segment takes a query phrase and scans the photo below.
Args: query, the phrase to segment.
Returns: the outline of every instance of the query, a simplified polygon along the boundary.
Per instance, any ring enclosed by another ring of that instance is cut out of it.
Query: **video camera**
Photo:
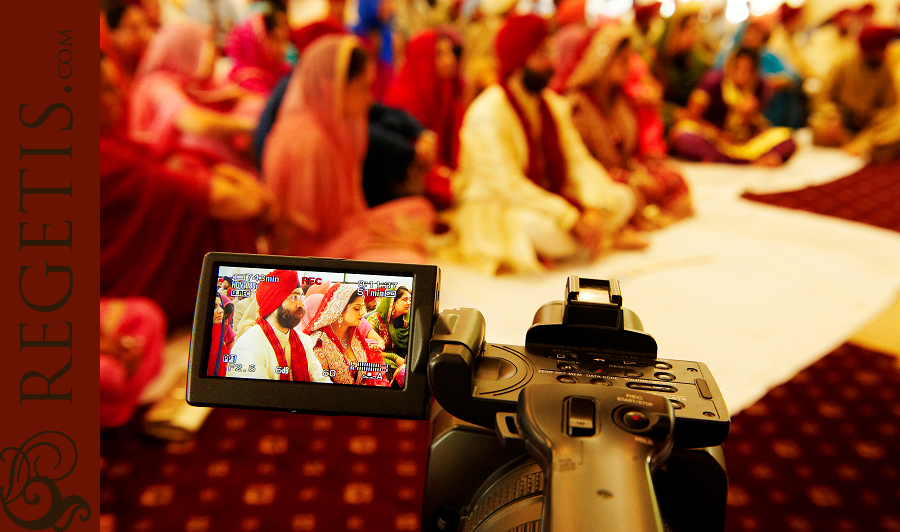
[[[187,402],[193,405],[282,410],[298,413],[353,415],[432,420],[432,436],[422,517],[422,530],[495,531],[723,531],[727,483],[721,445],[727,437],[731,418],[707,365],[697,362],[658,359],[656,341],[643,330],[638,316],[624,307],[618,281],[569,277],[564,300],[550,302],[539,308],[521,346],[485,343],[485,317],[476,309],[439,310],[440,272],[436,266],[363,262],[347,260],[210,253],[204,260],[195,315],[188,372]],[[238,340],[228,344],[220,326],[216,280],[226,275],[232,278],[235,313],[243,308]],[[291,338],[291,361],[278,354],[277,337],[264,332],[268,324]],[[372,331],[362,334],[363,306],[366,300],[388,300],[368,315]],[[410,293],[409,309],[396,313],[398,296]],[[317,302],[296,284],[323,295]],[[270,314],[254,316],[254,304]],[[306,355],[306,367],[300,367],[298,352]],[[432,393],[439,406],[430,409]]]

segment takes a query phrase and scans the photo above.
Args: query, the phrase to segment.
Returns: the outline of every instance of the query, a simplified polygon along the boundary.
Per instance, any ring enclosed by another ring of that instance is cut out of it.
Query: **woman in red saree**
[[[435,143],[436,166],[426,169],[425,184],[430,196],[449,204],[450,200],[449,177],[452,169],[456,169],[459,144],[459,130],[464,112],[463,99],[463,83],[460,70],[461,41],[459,37],[447,31],[427,29],[414,36],[407,45],[404,64],[387,90],[384,100],[385,105],[400,109],[410,114],[434,135],[431,140]]]
[[[285,59],[285,54],[289,40],[289,31],[286,13],[275,10],[267,14],[260,13],[254,14],[231,29],[226,43],[225,52],[227,56],[233,59],[234,63],[228,78],[242,88],[267,98],[281,78],[290,72],[291,66]]]
[[[116,80],[116,69],[107,57],[101,60],[100,120],[100,295],[107,297],[144,296],[156,302],[166,314],[170,326],[185,325],[192,319],[198,285],[198,277],[204,254],[210,251],[256,252],[257,219],[269,209],[271,201],[267,192],[251,175],[224,164],[211,169],[189,164],[176,153],[162,156],[131,140],[124,133],[124,97]]]
[[[323,370],[329,374],[333,383],[378,386],[389,386],[390,382],[385,377],[387,367],[379,351],[371,347],[358,327],[364,319],[365,308],[364,299],[355,284],[335,284],[325,294],[304,332],[310,336],[314,343],[313,351],[321,363]]]
[[[423,262],[426,257],[424,241],[433,226],[434,210],[424,197],[411,197],[390,201],[372,209],[367,206],[362,187],[362,165],[367,145],[367,114],[372,100],[371,87],[374,77],[374,66],[356,37],[331,35],[317,39],[305,52],[298,71],[291,77],[278,117],[265,145],[263,156],[263,178],[275,194],[283,209],[296,211],[304,216],[302,220],[283,217],[275,223],[271,240],[272,253],[314,256],[323,256],[401,262]]]
[[[223,162],[248,167],[250,160],[250,136],[253,132],[264,104],[263,98],[251,95],[233,84],[218,86],[211,81],[216,52],[209,28],[190,22],[182,22],[163,26],[150,43],[137,71],[130,100],[128,135],[134,140],[148,145],[158,154],[164,154],[176,148],[192,151],[203,164],[210,165]]]
[[[663,226],[692,214],[692,204],[688,188],[681,174],[664,161],[664,154],[656,153],[651,158],[641,154],[641,136],[640,117],[626,91],[633,67],[631,59],[635,53],[631,47],[626,33],[615,25],[605,25],[595,33],[581,60],[568,80],[568,95],[572,106],[573,120],[589,151],[607,170],[613,179],[630,185],[639,199],[639,214],[634,221],[641,229],[651,229]]]

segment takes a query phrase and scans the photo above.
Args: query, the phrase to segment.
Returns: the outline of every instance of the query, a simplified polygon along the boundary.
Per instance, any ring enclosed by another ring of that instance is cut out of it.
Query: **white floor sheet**
[[[647,332],[657,338],[660,358],[702,361],[709,365],[733,414],[750,405],[771,389],[835,348],[892,305],[900,291],[900,233],[819,215],[768,206],[740,199],[739,193],[768,178],[782,176],[782,191],[803,187],[809,180],[797,175],[789,187],[785,168],[770,173],[758,168],[729,168],[737,183],[730,182],[707,167],[688,165],[685,170],[694,194],[697,216],[650,234],[651,246],[641,252],[618,252],[588,265],[569,267],[536,276],[485,276],[456,264],[442,264],[441,308],[475,307],[486,316],[486,341],[521,345],[539,305],[563,297],[567,275],[620,279],[625,306],[638,313]],[[833,150],[815,166],[815,159],[800,160],[821,184],[855,171],[856,160]],[[843,165],[838,172],[829,172],[838,160]]]

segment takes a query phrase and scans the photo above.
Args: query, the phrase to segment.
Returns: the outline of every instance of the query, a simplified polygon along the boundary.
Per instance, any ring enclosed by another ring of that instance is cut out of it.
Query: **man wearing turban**
[[[297,271],[275,270],[265,275],[265,279],[258,283],[255,295],[259,308],[259,316],[255,324],[238,338],[230,352],[236,360],[228,365],[227,377],[331,383],[331,379],[323,375],[321,364],[313,353],[313,343],[309,337],[297,328],[305,314],[303,299]]]
[[[635,194],[626,186],[613,182],[600,164],[591,157],[572,122],[570,109],[565,99],[546,88],[553,72],[548,24],[543,18],[531,14],[510,16],[499,31],[495,44],[500,81],[484,90],[472,103],[465,115],[460,132],[459,167],[452,184],[458,202],[453,221],[458,238],[459,256],[473,266],[490,273],[506,270],[521,273],[540,271],[549,263],[572,258],[594,256],[631,217],[635,208]]]
[[[868,26],[861,31],[858,38],[858,51],[856,55],[846,58],[833,69],[815,103],[813,115],[810,120],[815,143],[828,146],[842,146],[847,151],[855,155],[871,156],[880,160],[897,158],[900,147],[900,113],[895,82],[890,66],[885,59],[887,45],[899,36],[897,29],[890,27]]]

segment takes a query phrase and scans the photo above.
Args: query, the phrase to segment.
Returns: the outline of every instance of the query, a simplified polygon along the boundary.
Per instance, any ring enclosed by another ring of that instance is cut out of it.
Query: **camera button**
[[[694,379],[700,395],[703,399],[712,399],[713,395],[709,386],[706,380],[701,378]]]
[[[622,419],[625,426],[632,429],[639,430],[647,428],[650,424],[650,420],[646,414],[638,410],[628,410],[623,414]]]
[[[557,377],[557,380],[562,383],[576,383],[578,382],[577,378],[571,376],[565,375],[561,375]]]
[[[658,379],[664,381],[672,381],[676,379],[675,375],[674,375],[670,373],[662,372],[658,372],[653,375]]]
[[[665,370],[671,369],[673,367],[671,363],[665,362],[657,362],[654,367],[658,369]]]
[[[597,385],[612,386],[612,382],[607,379],[603,378],[594,378],[589,382],[592,384]]]
[[[575,371],[578,369],[577,365],[572,364],[568,363],[559,363],[557,366],[559,370],[566,371]]]
[[[679,410],[685,408],[685,404],[680,401],[673,399],[670,398],[669,400],[671,403],[674,410]]]
[[[631,370],[624,372],[624,376],[634,378],[639,378],[643,376],[643,373],[637,371]]]

